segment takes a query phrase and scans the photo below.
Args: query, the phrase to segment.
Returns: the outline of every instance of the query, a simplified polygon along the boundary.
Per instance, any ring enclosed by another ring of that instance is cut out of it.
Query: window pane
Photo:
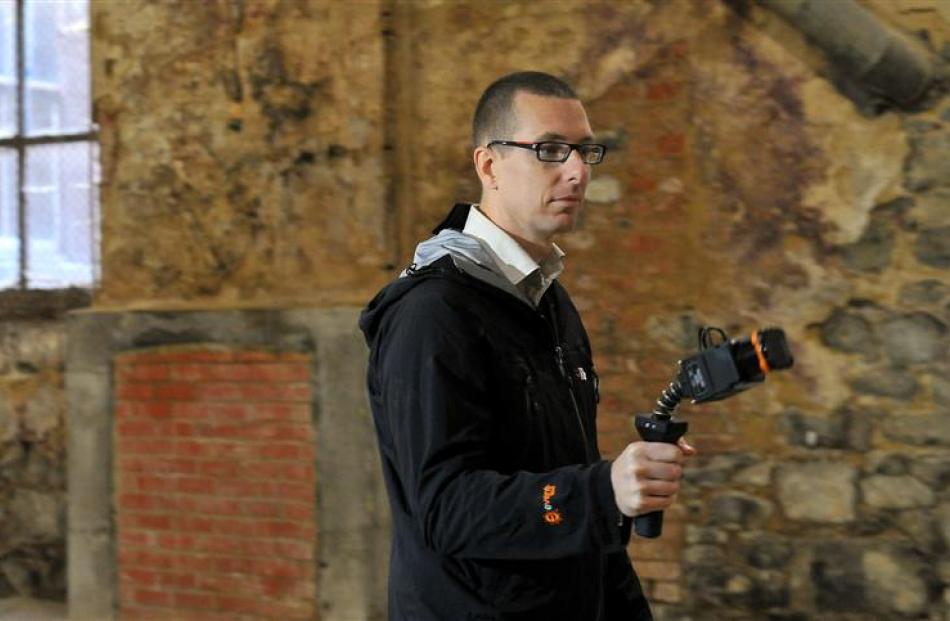
[[[30,147],[27,153],[25,194],[28,244],[27,251],[27,286],[34,288],[56,288],[68,286],[87,286],[93,283],[93,256],[92,251],[94,215],[93,210],[95,204],[91,174],[92,144],[88,142]]]
[[[29,135],[88,131],[90,127],[90,98],[88,24],[88,0],[25,0],[26,91],[26,130]]]
[[[0,137],[8,137],[16,133],[16,88],[15,84],[16,72],[15,0],[0,0]]]
[[[15,150],[2,149],[0,153],[0,287],[8,287],[17,286],[19,279],[19,255],[20,249],[17,222],[17,160]]]

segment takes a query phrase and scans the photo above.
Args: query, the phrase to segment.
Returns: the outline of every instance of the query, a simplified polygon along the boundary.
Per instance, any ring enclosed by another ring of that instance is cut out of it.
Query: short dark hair
[[[488,86],[479,99],[475,111],[472,128],[472,137],[474,146],[484,145],[490,139],[510,139],[510,134],[515,131],[514,100],[517,92],[526,92],[531,94],[568,99],[578,99],[577,93],[564,81],[547,73],[533,71],[523,71],[505,75]]]

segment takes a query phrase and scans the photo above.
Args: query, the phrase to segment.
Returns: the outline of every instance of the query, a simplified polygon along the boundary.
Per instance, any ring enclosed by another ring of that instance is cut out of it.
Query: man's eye
[[[555,143],[539,144],[539,154],[545,158],[560,158],[564,156],[565,151],[570,148],[565,145]]]

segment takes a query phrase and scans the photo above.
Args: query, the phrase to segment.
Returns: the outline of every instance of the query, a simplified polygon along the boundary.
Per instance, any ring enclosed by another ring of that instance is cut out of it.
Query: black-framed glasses
[[[583,162],[592,165],[598,164],[602,162],[607,149],[606,145],[589,143],[575,144],[557,141],[525,142],[502,140],[492,140],[485,146],[489,148],[495,145],[509,146],[527,149],[535,151],[538,160],[545,162],[556,162],[561,163],[566,162],[573,150],[577,150]]]

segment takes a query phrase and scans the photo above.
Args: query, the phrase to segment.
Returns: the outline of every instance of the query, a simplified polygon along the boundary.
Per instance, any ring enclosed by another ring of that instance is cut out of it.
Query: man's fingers
[[[685,436],[681,436],[677,442],[677,445],[682,451],[685,456],[693,456],[698,452],[696,448],[688,442]]]
[[[676,445],[665,443],[649,442],[645,444],[645,453],[648,458],[654,461],[674,463],[682,463],[685,459],[684,452]]]

